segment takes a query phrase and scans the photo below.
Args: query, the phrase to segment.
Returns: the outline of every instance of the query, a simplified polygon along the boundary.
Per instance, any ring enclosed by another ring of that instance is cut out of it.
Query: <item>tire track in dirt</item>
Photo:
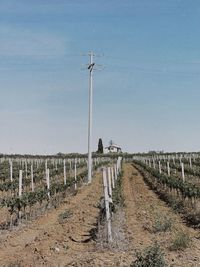
[[[128,230],[128,235],[130,246],[133,250],[137,248],[138,249],[150,244],[151,242],[151,235],[147,233],[147,234],[143,235],[142,233],[144,232],[143,225],[138,217],[138,212],[143,212],[139,206],[138,203],[142,197],[141,193],[144,191],[143,187],[145,186],[142,179],[138,179],[138,173],[133,168],[130,164],[126,164],[126,166],[124,169],[123,190],[123,194],[125,201],[125,207],[126,219]]]

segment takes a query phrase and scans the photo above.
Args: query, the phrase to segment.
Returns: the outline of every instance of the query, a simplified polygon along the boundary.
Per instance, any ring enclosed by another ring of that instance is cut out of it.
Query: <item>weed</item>
[[[146,248],[145,249],[143,252],[136,252],[136,260],[129,266],[132,267],[163,267],[167,266],[164,259],[163,253],[160,248],[160,247],[156,242],[154,245]]]
[[[58,219],[59,223],[63,223],[69,218],[73,215],[71,211],[69,210],[65,210],[63,213],[59,214],[59,215]]]
[[[156,233],[161,232],[165,232],[171,230],[172,226],[172,219],[165,216],[161,217],[162,216],[157,216],[157,217],[153,226],[153,232]]]
[[[178,232],[174,239],[170,248],[171,250],[175,251],[179,250],[183,250],[190,246],[191,240],[189,234],[184,232]]]

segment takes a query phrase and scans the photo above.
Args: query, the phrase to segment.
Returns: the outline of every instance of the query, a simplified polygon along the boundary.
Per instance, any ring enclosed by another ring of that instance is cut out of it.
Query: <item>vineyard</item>
[[[0,199],[1,205],[0,236],[0,256],[1,266],[33,267],[40,266],[54,267],[59,266],[127,266],[133,267],[140,266],[175,266],[186,267],[199,266],[200,258],[200,235],[199,231],[200,223],[200,186],[199,182],[200,160],[198,154],[189,154],[137,155],[121,154],[121,157],[115,156],[93,157],[92,183],[87,184],[87,159],[83,157],[53,157],[27,158],[2,157],[0,161]]]
[[[0,138],[0,267],[200,267],[200,141],[199,137],[200,59],[200,1],[174,0],[163,1],[159,0],[75,0],[0,0],[0,123],[1,127]]]
[[[82,158],[74,159],[36,159],[32,160],[30,159],[26,160],[22,159],[2,159],[0,165],[0,196],[1,214],[0,229],[9,229],[25,220],[31,220],[44,213],[48,210],[57,207],[67,195],[76,191],[77,187],[86,181],[87,171],[86,159]],[[96,159],[94,169],[96,169],[102,165],[108,163],[108,159],[104,158],[105,159]]]
[[[200,161],[199,157],[190,155],[182,155],[178,156],[170,155],[164,156],[159,157],[155,158],[156,157],[134,157],[133,161],[136,167],[143,175],[150,187],[158,193],[160,197],[169,203],[172,207],[172,208],[181,212],[187,221],[197,228],[200,227]]]

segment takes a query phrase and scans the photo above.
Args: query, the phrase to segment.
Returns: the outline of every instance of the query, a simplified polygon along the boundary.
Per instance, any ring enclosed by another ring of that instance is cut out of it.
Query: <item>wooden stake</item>
[[[64,167],[63,165],[64,171],[63,169],[64,173],[64,185],[66,185],[66,163],[64,158],[64,164],[63,162]]]
[[[27,179],[27,160],[25,160],[25,176]]]
[[[161,169],[161,162],[159,160],[158,164],[159,162],[159,172],[161,175],[162,170]]]
[[[11,159],[10,161],[10,177],[11,183],[13,180],[13,164]]]
[[[75,182],[75,191],[77,188],[77,170],[76,163],[77,165],[77,161],[75,158],[74,172],[76,173],[74,174],[75,178],[74,176]]]
[[[153,158],[153,168],[155,169],[156,168],[155,165],[155,160]]]
[[[22,193],[22,170],[19,170],[19,197],[21,197]]]
[[[34,185],[33,172],[33,164],[31,164],[31,184],[32,192],[34,192]]]
[[[185,178],[184,169],[184,163],[182,161],[181,164],[182,176],[183,182],[185,182]]]
[[[109,197],[113,198],[112,197],[112,192],[111,179],[111,170],[109,166],[107,169],[107,171],[108,177],[107,175],[108,179],[108,189]]]
[[[49,168],[47,168],[46,175],[47,188],[49,191],[50,187],[50,179],[49,172]],[[48,192],[48,196],[50,199],[50,192]]]
[[[115,182],[114,173],[114,169],[115,168],[111,167],[111,174],[112,184],[113,190],[115,187]]]
[[[106,168],[103,168],[103,178],[104,194],[105,203],[106,215],[107,226],[108,234],[108,241],[109,243],[112,242],[112,237],[111,220],[110,211],[109,207],[109,203],[108,188],[106,172]]]
[[[168,176],[170,176],[170,169],[169,162],[167,162],[167,168]]]
[[[189,160],[190,167],[192,170],[192,160],[190,155]]]

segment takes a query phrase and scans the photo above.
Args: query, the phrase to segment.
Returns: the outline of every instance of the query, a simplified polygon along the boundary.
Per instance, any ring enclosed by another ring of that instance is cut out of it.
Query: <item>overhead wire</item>
[[[173,64],[169,66],[174,67],[174,64],[179,65],[188,65],[196,65],[200,64],[198,61],[194,62],[181,61],[175,60],[162,60],[140,59],[134,59],[131,57],[121,57],[109,55],[104,55],[103,57],[108,60],[107,64],[105,64],[105,68],[106,72],[125,72],[132,73],[134,70],[141,73],[146,74],[170,75],[193,76],[200,76],[200,71],[196,71],[176,70],[169,69],[168,64]],[[33,54],[25,55],[19,55],[12,58],[12,55],[8,56],[0,54],[0,70],[5,71],[13,70],[14,71],[57,71],[62,70],[66,68],[66,59],[72,57],[80,57],[82,54],[65,54],[61,55],[47,54],[41,54],[37,55]],[[120,64],[118,63],[114,64],[113,59],[115,59],[118,61],[125,61],[127,64]],[[152,67],[146,66],[148,67],[140,65],[146,65],[147,63],[151,63]],[[157,64],[162,65],[159,68]],[[109,62],[110,58],[113,62]],[[69,62],[69,63],[71,67],[71,62]],[[156,65],[156,67],[153,66]]]

